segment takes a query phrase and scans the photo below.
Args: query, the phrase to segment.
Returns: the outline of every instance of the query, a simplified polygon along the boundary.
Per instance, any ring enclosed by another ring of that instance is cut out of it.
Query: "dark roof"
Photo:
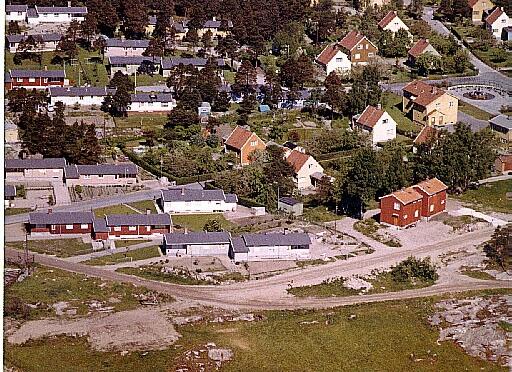
[[[179,201],[197,201],[220,200],[225,201],[226,199],[225,195],[223,191],[219,189],[209,190],[199,190],[193,189],[182,188],[178,189],[174,189],[162,190],[162,198],[164,202]]]
[[[119,47],[140,48],[147,48],[149,45],[149,40],[145,39],[139,40],[121,39],[111,38],[106,40],[106,46],[109,47]]]
[[[225,202],[228,203],[236,203],[238,202],[238,198],[236,194],[225,194]]]
[[[26,12],[28,8],[28,5],[6,5],[6,12]]]
[[[16,187],[13,185],[5,185],[4,188],[4,198],[13,197],[17,196],[16,195]]]
[[[201,67],[206,65],[208,59],[202,58],[188,58],[174,57],[166,58],[161,60],[162,69],[170,69],[181,64],[186,65],[190,65],[197,66]],[[224,66],[225,64],[224,59],[217,59],[216,61],[218,66]]]
[[[109,64],[112,65],[141,65],[144,61],[153,62],[155,63],[153,64],[160,64],[161,62],[161,58],[159,57],[154,57],[156,58],[145,56],[110,56],[109,59]]]
[[[155,16],[148,16],[148,24],[151,25],[156,25],[157,21],[157,17]]]
[[[56,6],[50,7],[38,7],[37,5],[35,6],[37,13],[63,13],[68,14],[66,13],[73,14],[87,14],[87,7],[54,7]]]
[[[115,93],[115,89],[112,89],[104,87],[68,87],[49,87],[50,96],[65,97],[93,96],[106,96],[108,93],[113,94]]]
[[[5,170],[14,169],[59,169],[59,168],[63,169],[66,165],[66,160],[63,158],[45,158],[41,159],[5,159]]]
[[[164,214],[128,214],[106,215],[105,218],[107,226],[136,226],[141,225],[145,226],[154,225],[160,225],[171,226],[171,219],[168,214],[162,213]]]
[[[12,82],[12,80],[9,72],[4,72],[4,83],[8,83]]]
[[[30,36],[37,40],[40,39],[44,42],[59,41],[60,41],[63,35],[58,33],[44,33],[42,34],[38,34],[28,35],[22,34],[8,35],[6,36],[9,43],[18,43],[24,40]]]
[[[94,219],[94,214],[91,212],[52,212],[48,213],[40,212],[29,213],[29,222],[31,225],[66,224],[79,224],[92,223]]]
[[[110,164],[83,165],[76,165],[79,175],[112,175],[137,174],[138,172],[137,166],[133,163],[127,162],[126,163]]]
[[[249,251],[249,249],[245,243],[244,239],[241,237],[233,237],[231,241],[232,245],[233,252],[236,253],[248,253]]]
[[[228,244],[230,241],[230,234],[227,232],[191,232],[187,233],[173,233],[164,235],[164,243],[167,245],[200,244]]]
[[[11,78],[28,78],[32,77],[39,78],[37,77],[48,78],[66,78],[65,70],[11,70],[10,73]]]
[[[203,25],[203,28],[220,28],[223,21],[215,19],[211,19],[206,21],[205,21]],[[232,29],[233,25],[232,21],[227,21],[227,27]],[[185,27],[188,27],[189,20],[185,20],[182,22]]]
[[[501,114],[489,120],[489,122],[495,125],[511,130],[512,128],[512,116],[510,115]]]
[[[35,8],[29,8],[27,11],[27,17],[30,18],[38,18],[38,15]]]
[[[293,198],[289,197],[281,197],[278,201],[291,206],[298,204],[301,204],[301,202]]]
[[[93,228],[94,232],[109,232],[109,231],[106,224],[105,218],[95,218],[93,221]]]
[[[277,246],[300,245],[307,245],[311,244],[310,236],[306,233],[289,232],[291,233],[270,233],[250,234],[246,234],[242,235],[246,245],[249,247],[254,246]]]
[[[174,100],[171,93],[137,93],[135,94],[131,94],[131,101],[134,102],[173,102]]]
[[[77,166],[73,164],[74,165],[69,165],[64,168],[64,175],[66,179],[77,179],[79,178],[79,174],[77,168]]]

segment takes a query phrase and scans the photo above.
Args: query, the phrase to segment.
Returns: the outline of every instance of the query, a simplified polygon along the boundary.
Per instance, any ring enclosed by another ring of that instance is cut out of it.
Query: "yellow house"
[[[403,112],[407,114],[414,122],[427,126],[441,126],[449,124],[455,124],[457,121],[458,105],[458,99],[450,94],[439,88],[432,86],[421,81],[414,81],[403,87]]]
[[[471,7],[472,13],[472,22],[475,24],[482,24],[483,22],[484,15],[494,7],[494,4],[489,0],[468,0],[468,5],[470,9]]]

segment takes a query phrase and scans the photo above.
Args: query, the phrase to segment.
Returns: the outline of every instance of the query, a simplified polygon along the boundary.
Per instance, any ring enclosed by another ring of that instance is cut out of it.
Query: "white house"
[[[135,40],[121,39],[111,38],[106,40],[106,46],[104,50],[105,56],[109,57],[114,56],[141,56],[149,45],[149,40],[145,39],[141,40]]]
[[[296,149],[289,151],[285,154],[287,162],[291,165],[294,170],[295,175],[294,180],[298,189],[301,190],[307,189],[313,187],[315,182],[312,178],[312,174],[318,173],[323,174],[323,167],[310,155],[308,155],[301,151]]]
[[[59,101],[68,106],[72,106],[79,103],[82,106],[93,106],[91,105],[101,106],[102,103],[107,94],[114,94],[116,90],[104,87],[49,87],[50,104],[54,106]]]
[[[510,17],[504,12],[503,8],[498,7],[493,10],[485,20],[485,25],[487,30],[491,32],[496,39],[502,40],[503,30],[505,28],[512,26],[512,21]]]
[[[29,50],[34,52],[55,51],[57,48],[57,46],[63,35],[56,33],[45,33],[43,34],[24,35],[22,34],[8,35],[6,36],[9,49],[10,53],[14,53],[18,50],[19,44],[25,40],[30,36],[33,38],[36,44],[33,50]]]
[[[181,188],[177,189],[169,189],[161,191],[161,200],[164,212],[167,213],[188,214],[195,213],[221,213],[229,211],[235,211],[237,206],[238,199],[235,194],[225,194],[223,190],[218,189],[208,190],[200,190],[194,189]]]
[[[334,71],[338,73],[348,73],[351,69],[351,61],[347,54],[342,51],[338,46],[339,45],[335,43],[327,46],[320,54],[316,59],[317,63],[323,66],[326,71],[327,75]]]
[[[362,113],[353,117],[353,129],[360,130],[369,134],[373,145],[395,139],[396,137],[396,128],[397,124],[391,116],[385,111],[380,109],[380,107],[375,108],[375,107],[368,105]]]
[[[229,254],[230,258],[236,262],[275,260],[298,260],[310,258],[310,249],[311,239],[307,233],[289,232],[283,233],[266,233],[244,234],[240,237],[233,237],[231,241],[231,246]]]
[[[26,5],[5,5],[6,18],[6,22],[14,21],[18,22],[22,22],[26,21],[28,6]]]
[[[70,23],[73,21],[83,22],[87,13],[87,7],[72,7],[68,1],[68,7],[42,7],[36,6],[27,10],[27,21],[29,24],[50,23]]]
[[[105,186],[118,186],[133,185],[137,183],[137,179],[138,169],[136,165],[130,162],[123,162],[125,163],[109,164],[81,165],[69,165],[64,168],[64,174],[67,186],[72,187],[77,185],[98,187]]]
[[[401,29],[406,30],[409,35],[412,39],[412,35],[409,31],[408,27],[399,17],[395,11],[389,11],[386,15],[378,24],[379,28],[384,31],[390,31],[394,35]]]
[[[128,113],[137,112],[169,112],[173,110],[176,106],[176,102],[171,93],[136,93],[131,95],[131,103],[128,109]]]
[[[175,233],[165,234],[163,240],[163,248],[167,256],[179,256],[183,255],[194,256],[228,256],[231,244],[231,235],[227,232],[187,232],[183,233]]]
[[[64,168],[67,166],[65,158],[45,158],[41,159],[5,159],[5,181],[22,181],[27,179],[38,180],[63,180],[64,174]]]

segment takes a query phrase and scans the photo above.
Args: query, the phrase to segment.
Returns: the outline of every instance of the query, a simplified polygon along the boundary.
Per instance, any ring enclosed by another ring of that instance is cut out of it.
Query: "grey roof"
[[[18,43],[26,39],[30,36],[34,37],[36,40],[39,38],[44,42],[60,41],[63,35],[62,34],[54,33],[42,33],[44,34],[39,34],[27,35],[23,34],[7,35],[6,37],[9,43]]]
[[[228,203],[236,203],[238,202],[238,198],[236,194],[225,194],[225,202]]]
[[[91,96],[101,96],[99,97],[105,96],[109,93],[114,94],[116,89],[112,89],[104,87],[49,87],[50,96],[55,97],[68,97]]]
[[[184,23],[180,21],[173,21],[171,22],[171,26],[172,28],[173,26],[177,33],[184,33],[186,31],[185,28]]]
[[[149,44],[149,40],[145,39],[139,40],[121,39],[111,38],[106,40],[106,46],[109,47],[116,47],[143,48],[147,48]]]
[[[157,17],[155,16],[148,16],[148,24],[151,25],[156,25],[157,21]]]
[[[27,11],[27,17],[30,18],[38,18],[38,13],[37,15],[36,9],[32,8],[29,8]]]
[[[16,195],[16,187],[13,185],[5,185],[4,188],[4,198],[15,197]]]
[[[54,7],[56,6],[48,7],[38,7],[36,4],[35,8],[38,14],[39,13],[60,13],[69,14],[87,14],[87,7]]]
[[[135,94],[131,94],[131,101],[134,102],[173,102],[174,100],[171,93],[137,93]]]
[[[12,80],[9,72],[4,72],[4,83],[8,83],[12,82]]]
[[[501,114],[489,120],[490,122],[491,123],[508,129],[512,129],[512,116],[503,114]]]
[[[179,189],[174,189],[162,190],[162,198],[164,202],[187,201],[206,201],[210,200],[225,201],[226,199],[223,190],[218,189],[210,190],[199,190],[193,189],[181,188]]]
[[[26,12],[28,8],[28,5],[6,5],[6,12]]]
[[[73,165],[69,165],[64,168],[64,175],[66,179],[78,179],[79,177],[79,175],[78,170],[76,165],[72,164]]]
[[[197,67],[201,67],[206,65],[208,59],[202,58],[188,58],[174,57],[169,58],[165,58],[161,60],[162,69],[170,69],[181,64],[186,65],[192,65]],[[217,59],[217,66],[224,66],[225,64],[224,59]]]
[[[92,223],[94,219],[94,214],[91,212],[52,212],[48,213],[40,212],[29,213],[29,222],[31,225],[66,224],[79,224]]]
[[[41,159],[5,159],[5,170],[14,169],[59,169],[59,168],[63,169],[66,165],[66,160],[63,158],[45,158]]]
[[[300,245],[307,245],[311,244],[310,236],[306,233],[301,233],[291,232],[286,234],[282,233],[274,233],[246,234],[242,235],[246,245],[250,247],[253,246],[277,246]]]
[[[145,226],[156,225],[160,225],[171,226],[171,218],[168,214],[162,213],[164,214],[126,214],[106,215],[105,218],[107,226],[136,226],[140,225]]]
[[[154,57],[156,58],[145,56],[110,56],[109,59],[109,64],[112,65],[140,65],[145,61],[153,62],[156,64],[160,64],[162,58],[158,57]]]
[[[109,232],[109,231],[106,224],[105,218],[94,218],[93,223],[93,228],[94,232]]]
[[[324,173],[320,172],[315,172],[311,174],[310,177],[315,179],[318,180],[322,180],[326,175]]]
[[[28,78],[32,77],[39,78],[39,77],[46,78],[66,78],[65,70],[11,70],[10,73],[11,78]]]
[[[244,239],[241,237],[233,237],[231,241],[232,245],[232,249],[234,253],[248,253],[249,251],[249,249],[245,243]]]
[[[76,165],[79,174],[82,175],[125,175],[123,174],[132,175],[139,173],[137,167],[134,163],[128,162],[124,163],[112,164],[81,165]]]
[[[293,198],[289,197],[281,197],[278,201],[291,206],[298,204],[301,204],[301,202]]]
[[[200,244],[229,244],[230,240],[230,234],[227,232],[191,232],[187,233],[173,233],[164,235],[164,243],[167,245]]]

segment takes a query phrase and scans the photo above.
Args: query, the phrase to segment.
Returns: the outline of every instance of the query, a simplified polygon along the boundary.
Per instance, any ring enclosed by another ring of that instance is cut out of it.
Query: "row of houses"
[[[70,23],[73,21],[83,22],[87,13],[87,7],[72,7],[70,0],[66,7],[57,6],[45,7],[35,5],[34,7],[30,7],[27,5],[6,5],[5,9],[6,19],[7,22],[13,21],[20,22],[25,22],[29,24],[37,24],[44,23],[57,24]]]

